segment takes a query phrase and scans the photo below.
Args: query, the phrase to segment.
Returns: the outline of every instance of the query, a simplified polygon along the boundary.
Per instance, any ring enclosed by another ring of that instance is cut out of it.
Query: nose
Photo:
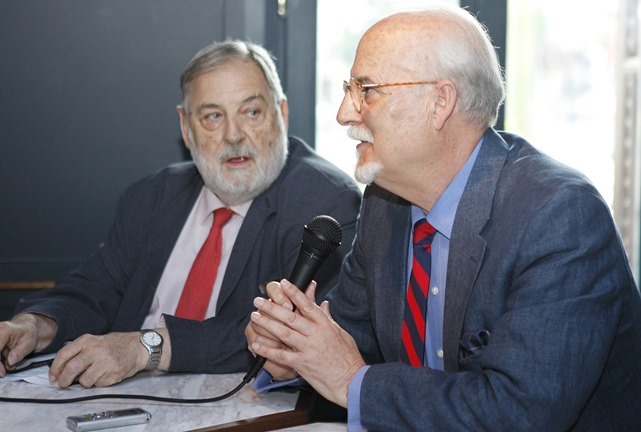
[[[225,130],[224,139],[228,144],[233,145],[241,143],[245,136],[243,129],[237,120],[231,117],[227,117],[227,121],[225,126]]]
[[[344,96],[336,116],[336,120],[340,125],[345,126],[356,124],[362,121],[361,114],[357,112],[349,92],[345,92]]]

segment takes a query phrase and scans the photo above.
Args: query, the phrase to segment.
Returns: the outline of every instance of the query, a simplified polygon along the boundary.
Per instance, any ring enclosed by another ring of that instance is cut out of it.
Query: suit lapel
[[[266,191],[254,199],[239,232],[231,253],[230,257],[221,287],[221,291],[218,298],[216,314],[218,314],[223,306],[234,290],[243,274],[252,251],[261,231],[263,226],[271,214],[276,213],[277,205],[277,193],[280,187],[281,180],[279,179]]]
[[[493,129],[489,129],[484,136],[483,143],[469,178],[457,210],[452,231],[448,261],[447,282],[443,328],[444,362],[446,371],[454,372],[458,370],[458,348],[468,301],[480,268],[485,250],[486,244],[480,232],[489,220],[497,183],[508,154],[508,146]]]
[[[141,268],[146,269],[146,274],[139,279],[142,283],[137,284],[143,289],[151,289],[155,292],[170,255],[190,213],[203,185],[202,181],[195,168],[193,167],[184,173],[184,183],[172,193],[169,199],[154,210],[152,226],[148,230],[153,234],[148,240],[145,260],[148,264],[141,264]],[[154,295],[140,295],[144,300],[139,309],[141,325],[151,306]]]
[[[379,188],[380,198],[389,201],[392,205],[387,204],[376,209],[377,219],[380,223],[376,233],[376,245],[372,245],[368,253],[372,254],[373,262],[385,264],[374,269],[373,287],[375,312],[372,316],[375,320],[375,328],[382,354],[387,361],[398,361],[400,357],[401,330],[404,312],[407,282],[407,258],[411,221],[410,204],[406,201],[399,197]],[[373,259],[378,252],[381,256]],[[377,245],[388,245],[381,248]]]

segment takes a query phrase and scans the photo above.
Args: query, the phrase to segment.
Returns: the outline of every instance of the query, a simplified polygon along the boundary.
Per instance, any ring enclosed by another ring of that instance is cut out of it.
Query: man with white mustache
[[[351,246],[361,199],[359,187],[349,177],[317,154],[299,139],[287,136],[288,105],[271,55],[261,46],[236,40],[210,44],[197,53],[181,76],[182,102],[178,109],[183,139],[194,161],[170,166],[132,185],[121,197],[113,226],[105,243],[89,261],[49,289],[20,300],[13,320],[0,323],[0,347],[5,363],[0,362],[0,375],[30,353],[58,352],[50,369],[50,380],[63,388],[77,381],[84,387],[112,385],[143,370],[157,369],[174,372],[221,373],[247,371],[254,361],[243,334],[253,307],[252,302],[267,282],[290,275],[300,249],[304,226],[317,215],[329,215],[341,223],[343,244],[326,260],[314,277],[319,283],[319,298],[336,282],[342,260]],[[220,261],[213,283],[209,283],[209,301],[195,302],[201,317],[181,313],[183,288],[190,277],[190,269],[218,216],[213,213],[223,208],[231,217],[223,227]]]
[[[358,142],[357,180],[367,183],[353,247],[344,262],[339,282],[321,303],[286,280],[267,284],[270,301],[258,296],[246,334],[252,351],[267,359],[264,368],[271,388],[300,376],[327,399],[347,409],[348,431],[641,431],[641,298],[609,207],[584,175],[551,159],[520,136],[493,129],[504,94],[502,71],[488,33],[472,14],[459,7],[436,6],[425,10],[396,13],[377,22],[361,37],[336,118]]]

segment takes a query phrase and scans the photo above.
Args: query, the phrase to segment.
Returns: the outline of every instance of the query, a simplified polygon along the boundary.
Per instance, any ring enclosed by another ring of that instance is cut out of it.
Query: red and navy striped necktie
[[[423,366],[425,351],[426,320],[428,292],[430,283],[431,261],[431,244],[437,230],[424,218],[414,224],[413,245],[413,258],[411,275],[407,292],[402,334],[401,361],[415,367]]]

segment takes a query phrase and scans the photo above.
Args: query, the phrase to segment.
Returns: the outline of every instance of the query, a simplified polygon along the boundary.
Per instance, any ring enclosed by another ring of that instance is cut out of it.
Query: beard
[[[355,179],[360,183],[368,185],[373,183],[376,178],[383,171],[383,165],[379,162],[367,162],[361,163],[361,150],[357,147],[356,151],[357,153],[357,163],[354,174]],[[348,128],[347,133],[348,137],[355,140],[370,143],[373,145],[374,138],[370,130],[365,127],[361,127],[352,125]]]
[[[383,165],[379,162],[368,162],[356,167],[354,175],[356,180],[361,183],[367,185],[374,183],[375,179],[379,176],[383,169]]]
[[[189,129],[190,150],[192,158],[201,176],[206,187],[211,191],[228,206],[241,204],[251,200],[266,190],[276,179],[286,163],[288,151],[287,140],[284,129],[281,124],[274,148],[266,151],[262,156],[254,146],[246,141],[236,144],[229,144],[225,143],[213,157],[205,154],[199,150],[199,146],[195,142],[191,129]],[[254,161],[254,166],[236,169],[226,169],[224,165],[227,160],[239,157],[247,157]]]

